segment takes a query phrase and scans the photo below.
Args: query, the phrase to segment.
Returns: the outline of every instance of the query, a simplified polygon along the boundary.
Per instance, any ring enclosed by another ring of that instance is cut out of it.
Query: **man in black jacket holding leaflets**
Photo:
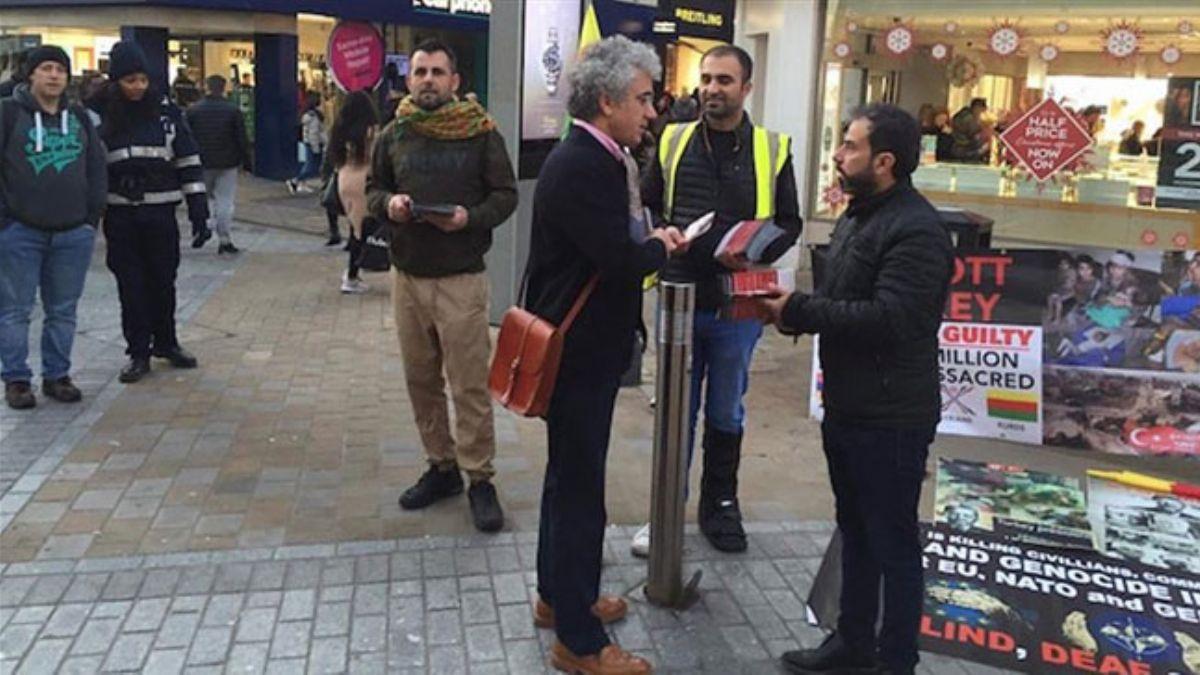
[[[916,119],[897,107],[879,104],[857,111],[834,158],[842,185],[853,199],[834,229],[824,276],[814,294],[779,294],[759,302],[764,318],[789,334],[819,333],[825,415],[821,431],[835,498],[837,526],[842,537],[842,586],[837,630],[817,648],[785,653],[782,660],[790,672],[802,673],[876,668],[889,673],[912,673],[918,661],[917,638],[923,595],[923,579],[917,508],[928,452],[940,414],[938,333],[954,263],[951,241],[934,208],[912,187],[910,177],[919,162],[920,134]],[[883,623],[876,639],[881,578],[883,585]]]

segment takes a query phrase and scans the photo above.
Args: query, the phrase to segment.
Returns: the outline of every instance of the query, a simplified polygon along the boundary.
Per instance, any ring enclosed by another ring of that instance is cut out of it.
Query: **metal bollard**
[[[698,570],[685,588],[682,579],[682,566],[686,472],[686,446],[689,432],[690,376],[695,286],[690,283],[661,282],[659,286],[658,339],[655,422],[652,482],[651,532],[648,580],[645,589],[646,597],[655,604],[678,608],[689,606],[697,597],[696,588],[701,574]]]

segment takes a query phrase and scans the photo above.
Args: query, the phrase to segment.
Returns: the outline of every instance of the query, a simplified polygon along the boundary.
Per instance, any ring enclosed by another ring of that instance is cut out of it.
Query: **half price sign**
[[[1000,139],[1004,144],[1037,181],[1043,182],[1078,159],[1092,145],[1093,140],[1085,128],[1073,116],[1053,99],[1045,99],[1026,113],[1000,135]]]

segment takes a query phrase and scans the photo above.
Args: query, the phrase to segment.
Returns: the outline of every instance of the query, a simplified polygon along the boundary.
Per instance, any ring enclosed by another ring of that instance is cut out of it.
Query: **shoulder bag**
[[[509,410],[525,417],[543,417],[548,410],[558,373],[565,335],[599,281],[598,273],[589,279],[560,325],[556,326],[519,306],[510,307],[503,316],[489,375],[489,388],[492,398]]]

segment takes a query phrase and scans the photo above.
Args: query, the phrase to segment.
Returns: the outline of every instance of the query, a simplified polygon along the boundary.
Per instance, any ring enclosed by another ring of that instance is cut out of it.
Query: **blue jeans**
[[[294,179],[296,182],[307,180],[318,176],[323,158],[323,152],[315,150],[310,146],[304,145],[305,159],[298,174]]]
[[[91,226],[81,226],[62,232],[48,232],[13,222],[0,229],[0,376],[4,382],[30,381],[33,375],[27,363],[30,321],[35,295],[39,288],[45,316],[41,340],[42,374],[48,380],[61,378],[69,373],[71,365],[70,356],[76,329],[76,308],[83,289],[92,254],[96,230]]]
[[[880,660],[901,673],[918,663],[917,636],[923,601],[923,572],[917,512],[929,446],[934,438],[934,429],[871,428],[828,418],[822,424],[823,443],[835,500],[836,522],[842,537],[842,583],[837,631],[849,646],[869,651],[878,643]],[[875,628],[880,614],[880,584],[883,588],[882,625],[877,638]]]
[[[748,374],[754,348],[762,333],[762,324],[755,320],[730,320],[718,318],[716,311],[697,310],[694,317],[688,452],[688,464],[690,468],[693,451],[696,425],[702,397],[706,423],[718,430],[739,435],[743,430],[745,411],[742,400],[748,387]]]

